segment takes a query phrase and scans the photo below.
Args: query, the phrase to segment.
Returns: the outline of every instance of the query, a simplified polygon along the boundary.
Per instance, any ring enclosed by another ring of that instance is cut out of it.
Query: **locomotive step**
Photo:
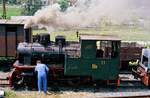
[[[132,71],[120,71],[119,75],[120,74],[132,74]]]
[[[131,74],[119,74],[120,82],[120,87],[143,87],[144,86],[141,81],[142,80],[136,79],[133,78],[135,77]]]

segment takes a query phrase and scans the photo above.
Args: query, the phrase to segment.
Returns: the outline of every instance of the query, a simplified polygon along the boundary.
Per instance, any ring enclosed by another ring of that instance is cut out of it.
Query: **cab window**
[[[148,67],[148,58],[147,57],[143,55],[142,64],[146,67]]]
[[[117,42],[113,41],[97,41],[96,44],[96,58],[98,58],[109,59],[117,57],[118,53],[118,47]]]

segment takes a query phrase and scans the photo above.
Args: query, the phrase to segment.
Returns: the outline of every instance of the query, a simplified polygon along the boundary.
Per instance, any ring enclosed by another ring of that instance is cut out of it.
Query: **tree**
[[[59,0],[58,2],[60,5],[61,11],[66,11],[66,9],[67,9],[69,5],[69,1],[67,0]]]
[[[26,1],[24,7],[22,11],[22,15],[30,15],[28,16],[33,15],[34,15],[34,14],[37,10],[41,9],[42,5],[42,4],[41,0],[27,0],[27,3]]]
[[[23,4],[28,0],[5,0],[6,2],[7,3],[12,5],[19,4]],[[4,0],[0,0],[0,4],[2,4],[2,1]]]
[[[28,1],[26,0],[7,0],[8,4],[14,5],[19,4],[23,4]],[[31,1],[32,1],[33,0],[31,0]]]
[[[6,1],[10,4],[16,4],[16,0],[8,0]]]

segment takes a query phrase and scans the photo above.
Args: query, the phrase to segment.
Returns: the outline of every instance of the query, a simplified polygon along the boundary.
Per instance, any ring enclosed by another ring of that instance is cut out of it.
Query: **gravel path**
[[[39,98],[37,97],[42,98],[97,98],[112,97],[121,97],[130,96],[137,95],[135,96],[144,95],[148,95],[150,94],[150,90],[146,89],[125,89],[123,88],[115,90],[112,90],[108,88],[109,89],[104,88],[96,89],[89,89],[91,88],[87,89],[89,88],[84,89],[80,90],[82,89],[78,90],[76,88],[76,92],[75,89],[61,88],[60,91],[49,91],[49,92],[47,96],[44,96],[44,94],[38,94],[37,91],[16,91],[16,94],[21,97],[28,98],[29,98],[30,95],[30,98]]]

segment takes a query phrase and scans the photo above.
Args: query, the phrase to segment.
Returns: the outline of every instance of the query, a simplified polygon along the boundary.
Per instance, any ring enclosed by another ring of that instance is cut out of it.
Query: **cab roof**
[[[9,24],[20,25],[24,25],[25,23],[25,21],[21,20],[8,20],[0,19],[0,24],[6,24],[4,25]]]
[[[99,34],[95,35],[90,35],[86,34],[88,35],[80,35],[80,39],[83,40],[93,40],[106,41],[120,41],[122,40],[117,37],[118,36],[110,35],[97,35]]]

